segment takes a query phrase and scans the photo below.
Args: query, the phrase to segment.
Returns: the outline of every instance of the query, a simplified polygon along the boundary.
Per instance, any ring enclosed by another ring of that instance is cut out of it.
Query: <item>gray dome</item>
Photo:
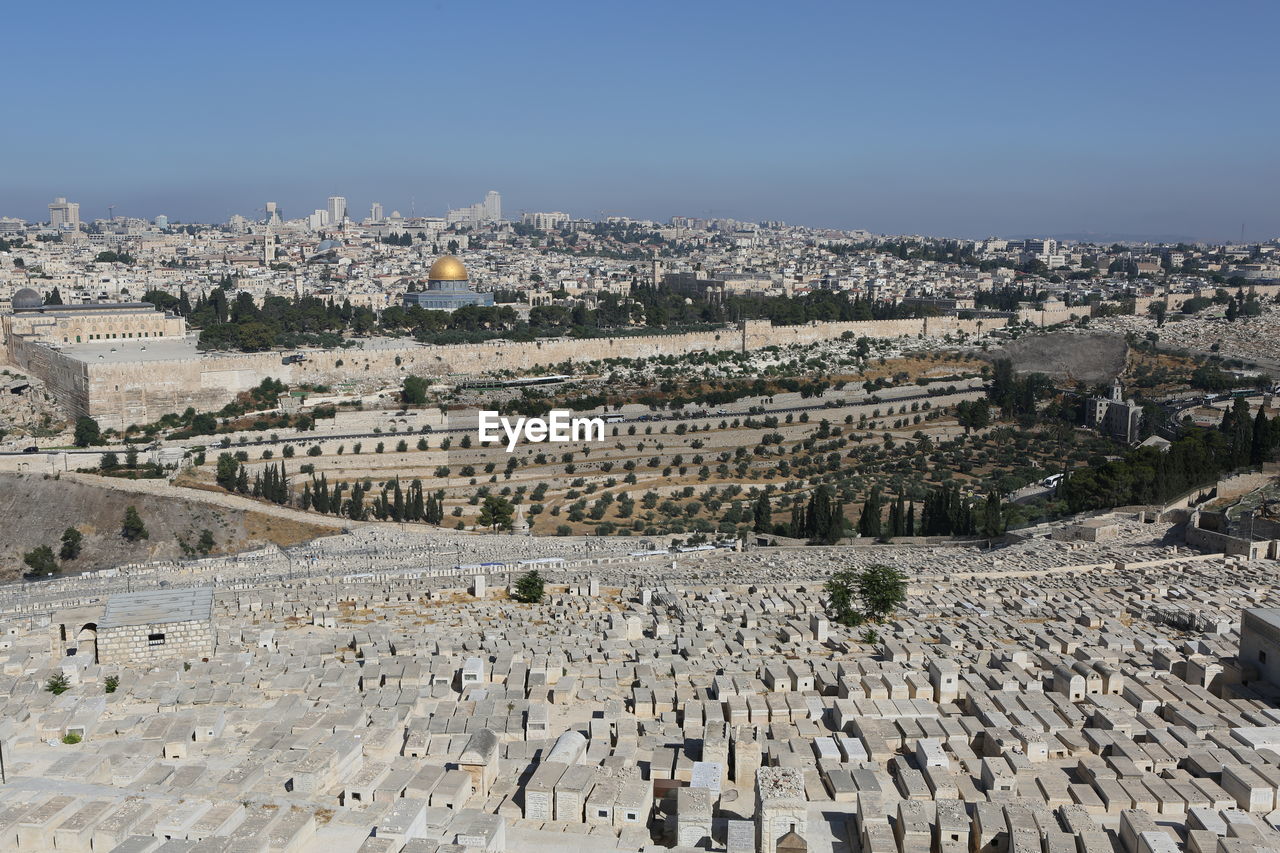
[[[12,308],[16,310],[40,308],[43,304],[43,297],[36,291],[30,288],[22,288],[15,292],[11,301]]]
[[[342,241],[334,239],[327,239],[320,242],[316,247],[313,253],[318,254],[334,250],[344,247]]]

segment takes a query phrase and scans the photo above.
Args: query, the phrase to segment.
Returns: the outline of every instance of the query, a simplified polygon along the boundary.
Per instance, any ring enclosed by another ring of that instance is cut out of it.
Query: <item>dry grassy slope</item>
[[[178,501],[140,494],[134,494],[36,475],[0,474],[0,578],[15,578],[23,569],[22,554],[41,544],[48,544],[57,555],[62,533],[69,526],[76,526],[84,536],[81,558],[67,563],[67,570],[84,571],[148,559],[183,557],[178,538],[194,544],[205,527],[214,534],[218,554],[254,548],[270,540],[282,545],[307,540],[330,530],[248,512],[228,509],[194,501]],[[137,544],[126,542],[119,533],[126,506],[135,505],[151,536]]]
[[[1010,342],[1003,349],[989,354],[994,358],[1006,357],[1011,359],[1018,373],[1040,372],[1060,380],[1081,381],[1091,384],[1109,382],[1124,371],[1129,347],[1122,336],[1106,333],[1091,333],[1085,334],[1067,333],[1055,334],[1031,334]]]

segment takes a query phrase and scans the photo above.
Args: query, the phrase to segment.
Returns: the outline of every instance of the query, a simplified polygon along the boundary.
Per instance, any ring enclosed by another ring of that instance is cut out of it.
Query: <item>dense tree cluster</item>
[[[1280,416],[1268,419],[1261,410],[1253,418],[1249,418],[1247,402],[1238,398],[1218,429],[1187,428],[1185,434],[1164,451],[1149,447],[1131,448],[1122,458],[1071,472],[1058,489],[1071,512],[1091,511],[1119,506],[1163,503],[1192,489],[1209,484],[1222,475],[1238,468],[1270,461],[1280,446]]]
[[[840,540],[845,534],[844,528],[845,522],[843,505],[836,497],[834,491],[829,485],[823,484],[814,490],[807,504],[803,507],[798,502],[793,506],[789,535],[794,538],[803,538],[818,544],[832,544]]]
[[[355,520],[375,519],[380,520],[420,522],[438,524],[443,521],[443,492],[425,492],[421,479],[415,479],[405,488],[398,477],[382,484],[376,497],[367,503],[367,497],[373,490],[373,485],[369,480],[357,481],[349,485],[342,481],[331,487],[325,475],[321,474],[304,485],[300,500],[300,507],[327,514],[342,515]]]
[[[562,336],[586,337],[706,328],[747,319],[768,319],[780,326],[820,321],[878,320],[926,316],[936,310],[867,299],[836,291],[821,290],[798,296],[728,296],[723,303],[693,298],[670,288],[636,283],[629,298],[610,293],[601,294],[592,307],[584,302],[533,306],[526,322],[510,304],[464,306],[451,312],[392,304],[379,314],[366,307],[355,307],[314,296],[293,298],[269,294],[259,307],[247,291],[236,292],[234,279],[228,276],[193,304],[183,291],[178,297],[158,290],[147,291],[143,299],[184,317],[192,327],[200,329],[199,346],[203,349],[262,351],[275,347],[338,346],[346,335],[367,336],[375,333],[409,335],[421,342],[438,344],[476,342],[496,338],[520,340]]]
[[[1035,416],[1037,409],[1037,402],[1053,395],[1055,390],[1052,382],[1045,374],[1033,373],[1022,376],[1017,376],[1009,359],[998,359],[993,364],[991,381],[987,393],[988,399],[999,408],[1004,417]]]

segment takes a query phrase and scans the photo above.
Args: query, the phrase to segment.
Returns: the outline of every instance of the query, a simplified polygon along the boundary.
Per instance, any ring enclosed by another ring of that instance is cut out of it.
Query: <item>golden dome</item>
[[[428,276],[428,280],[437,281],[468,281],[468,274],[465,267],[459,259],[451,255],[445,255],[438,258],[431,267]]]

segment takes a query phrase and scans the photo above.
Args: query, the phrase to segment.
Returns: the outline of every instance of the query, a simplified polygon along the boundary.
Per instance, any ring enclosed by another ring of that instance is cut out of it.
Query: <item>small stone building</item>
[[[113,595],[107,601],[104,615],[97,627],[97,656],[100,664],[144,664],[161,660],[195,660],[212,656],[215,646],[215,632],[212,619],[213,590],[210,586],[184,589],[150,591]]]
[[[1280,688],[1280,608],[1254,608],[1244,610],[1242,614],[1239,651],[1239,662],[1242,667],[1254,670],[1260,680]]]

